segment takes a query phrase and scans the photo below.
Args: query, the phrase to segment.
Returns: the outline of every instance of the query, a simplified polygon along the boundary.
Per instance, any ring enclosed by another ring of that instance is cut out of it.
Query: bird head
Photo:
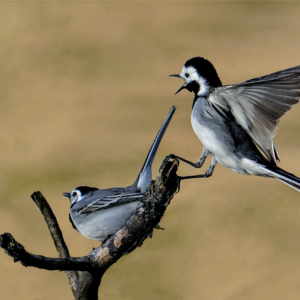
[[[169,75],[172,77],[176,77],[184,79],[185,81],[184,85],[180,87],[180,88],[175,94],[179,93],[181,90],[186,89],[191,92],[194,92],[196,96],[202,96],[207,95],[214,87],[223,86],[214,67],[209,61],[201,57],[194,57],[186,62],[183,67],[180,74]]]
[[[97,190],[97,188],[94,188],[86,186],[81,186],[73,189],[71,193],[63,193],[63,195],[69,199],[71,203],[71,207],[76,203],[77,203],[83,199],[84,199],[87,194],[95,190]]]

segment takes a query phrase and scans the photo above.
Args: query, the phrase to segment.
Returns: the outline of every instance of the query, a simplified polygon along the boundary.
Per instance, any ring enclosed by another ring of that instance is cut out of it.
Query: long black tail
[[[149,151],[142,168],[135,183],[139,189],[143,192],[144,192],[146,188],[152,179],[152,164],[156,155],[159,146],[165,132],[171,120],[176,109],[176,108],[177,107],[173,106],[172,107],[166,118],[159,131]]]
[[[287,172],[284,170],[276,166],[275,166],[270,170],[275,176],[273,177],[275,177],[284,183],[290,186],[298,191],[300,191],[300,178],[299,178],[292,174]]]

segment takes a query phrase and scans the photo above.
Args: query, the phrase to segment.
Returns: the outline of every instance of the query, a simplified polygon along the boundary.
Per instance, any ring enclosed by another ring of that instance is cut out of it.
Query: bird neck
[[[197,85],[197,89],[194,90],[195,96],[197,96],[199,97],[208,95],[212,89],[213,88],[207,80],[201,76],[200,76],[196,83]]]

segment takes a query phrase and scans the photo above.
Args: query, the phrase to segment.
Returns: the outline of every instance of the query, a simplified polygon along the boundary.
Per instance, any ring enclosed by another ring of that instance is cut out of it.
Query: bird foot
[[[159,169],[159,172],[161,172],[164,167],[165,167],[167,163],[170,159],[174,159],[176,156],[174,154],[170,154],[166,156],[163,161]]]

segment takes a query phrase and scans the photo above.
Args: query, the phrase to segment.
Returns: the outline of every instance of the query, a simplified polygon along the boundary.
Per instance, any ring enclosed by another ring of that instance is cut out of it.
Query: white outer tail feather
[[[292,174],[288,173],[285,171],[279,168],[278,167],[278,171],[272,171],[268,169],[269,173],[273,175],[272,177],[277,179],[293,188],[298,191],[300,192],[300,178],[299,178]],[[284,175],[279,173],[287,173]]]

